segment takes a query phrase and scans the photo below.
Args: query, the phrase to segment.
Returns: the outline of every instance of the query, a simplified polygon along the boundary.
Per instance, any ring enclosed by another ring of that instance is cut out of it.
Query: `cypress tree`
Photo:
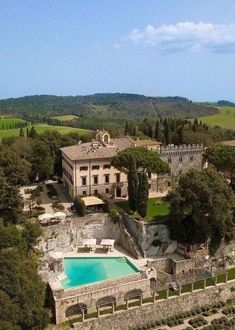
[[[171,134],[169,124],[167,118],[164,122],[164,134],[166,142],[167,145],[171,143]]]
[[[184,142],[184,133],[183,128],[184,127],[180,126],[178,132],[178,138],[179,144],[183,144]]]
[[[129,162],[130,166],[128,174],[128,201],[129,207],[132,212],[135,212],[136,208],[136,204],[138,185],[138,175],[136,165],[136,161],[135,157],[131,156],[130,155]]]
[[[161,136],[160,127],[160,123],[158,119],[156,122],[155,131],[155,132],[154,136],[155,140],[160,141],[160,134]]]
[[[29,129],[27,125],[26,133],[26,137],[29,137]]]
[[[145,171],[141,171],[143,172],[138,173],[139,181],[137,196],[137,202],[136,204],[139,215],[143,218],[146,216],[147,212],[147,204],[149,193],[149,188],[148,179],[147,175]]]
[[[125,137],[128,133],[128,128],[129,130],[128,123],[129,122],[126,122],[125,127],[125,133],[124,131]]]
[[[22,127],[21,126],[19,136],[22,137],[24,137],[24,131]]]

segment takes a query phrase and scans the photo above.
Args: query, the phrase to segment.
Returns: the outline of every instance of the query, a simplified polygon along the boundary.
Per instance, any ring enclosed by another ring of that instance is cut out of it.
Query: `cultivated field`
[[[55,119],[60,121],[62,122],[66,122],[70,121],[74,119],[79,119],[79,117],[74,115],[62,115],[60,116],[55,116],[51,117],[51,119]]]
[[[76,132],[82,136],[88,135],[91,131],[83,129],[69,127],[67,126],[58,126],[43,124],[36,124],[34,126],[38,134],[39,133],[40,134],[44,132],[49,130],[50,131],[54,130],[57,131],[62,134],[67,134],[71,132]],[[14,129],[12,129],[0,130],[0,139],[2,139],[4,137],[15,136],[19,136],[20,129],[18,128]],[[26,132],[26,128],[24,128],[25,133]],[[29,125],[29,129],[31,128]]]
[[[25,123],[25,120],[21,119],[22,118],[10,117],[0,116],[0,129],[5,129],[12,128],[16,125],[21,123]]]
[[[216,126],[216,125],[224,128],[231,129],[235,130],[235,107],[223,106],[219,107],[217,107],[217,108],[219,112],[213,115],[200,117],[198,119],[199,121],[202,120],[202,122],[207,124],[210,126]]]

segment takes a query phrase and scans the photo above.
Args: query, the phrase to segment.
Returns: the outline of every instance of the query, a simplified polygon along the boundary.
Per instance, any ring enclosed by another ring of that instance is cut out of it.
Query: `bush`
[[[80,198],[82,197],[76,196],[74,199],[74,206],[77,213],[82,217],[84,217],[86,213],[86,209],[84,201]]]
[[[120,218],[118,211],[115,209],[111,209],[110,208],[109,215],[111,219],[114,223],[118,222],[118,221]]]

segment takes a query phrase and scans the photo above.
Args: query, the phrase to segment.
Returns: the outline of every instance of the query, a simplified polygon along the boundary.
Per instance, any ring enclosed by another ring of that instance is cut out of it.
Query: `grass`
[[[192,290],[192,285],[190,284],[184,284],[182,287],[182,288],[181,292],[184,293],[191,292]]]
[[[34,126],[38,134],[39,133],[40,134],[46,131],[52,131],[54,130],[60,133],[61,134],[67,134],[71,132],[76,132],[82,136],[88,135],[91,131],[83,129],[69,127],[67,126],[58,126],[43,124],[35,124]],[[18,128],[14,129],[4,130],[0,130],[0,139],[4,138],[2,137],[19,136],[20,129]],[[24,128],[25,133],[26,132],[26,128]],[[30,130],[30,125],[29,128]]]
[[[60,116],[55,116],[51,117],[51,119],[55,119],[60,121],[62,122],[66,122],[70,121],[74,119],[79,119],[79,117],[74,115],[62,115]]]
[[[25,123],[25,120],[24,120],[20,118],[14,117],[10,117],[0,116],[0,129],[5,129],[7,130],[9,126],[13,127],[16,124],[21,123]]]
[[[157,294],[158,294],[156,298],[157,300],[162,299],[166,299],[167,295],[167,294],[166,290],[160,290],[162,291],[158,291]]]
[[[166,216],[169,214],[170,207],[169,203],[167,203],[162,200],[162,198],[150,198],[148,199],[147,208],[147,214],[144,220],[151,221],[158,218]],[[116,205],[123,209],[125,212],[130,213],[130,210],[128,205],[128,201],[118,201],[117,203],[116,201]],[[140,218],[140,217],[136,211],[133,216],[136,218]],[[156,202],[158,203],[160,204],[156,204]]]
[[[201,289],[205,288],[204,287],[204,282],[205,281],[202,280],[194,282],[194,290]]]
[[[198,118],[199,122],[200,120],[204,123],[205,123],[210,126],[216,126],[216,125],[224,128],[231,129],[235,130],[235,107],[223,106],[219,107],[217,107],[218,111],[218,113],[208,116],[203,116]]]
[[[232,280],[235,279],[235,268],[232,268],[228,270],[228,280]]]

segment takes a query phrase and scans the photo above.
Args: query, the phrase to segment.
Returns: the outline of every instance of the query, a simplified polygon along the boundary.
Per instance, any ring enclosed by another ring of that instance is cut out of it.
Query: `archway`
[[[68,307],[65,314],[67,318],[68,317],[74,316],[79,314],[86,315],[87,313],[87,305],[83,303],[78,303],[74,305]]]

